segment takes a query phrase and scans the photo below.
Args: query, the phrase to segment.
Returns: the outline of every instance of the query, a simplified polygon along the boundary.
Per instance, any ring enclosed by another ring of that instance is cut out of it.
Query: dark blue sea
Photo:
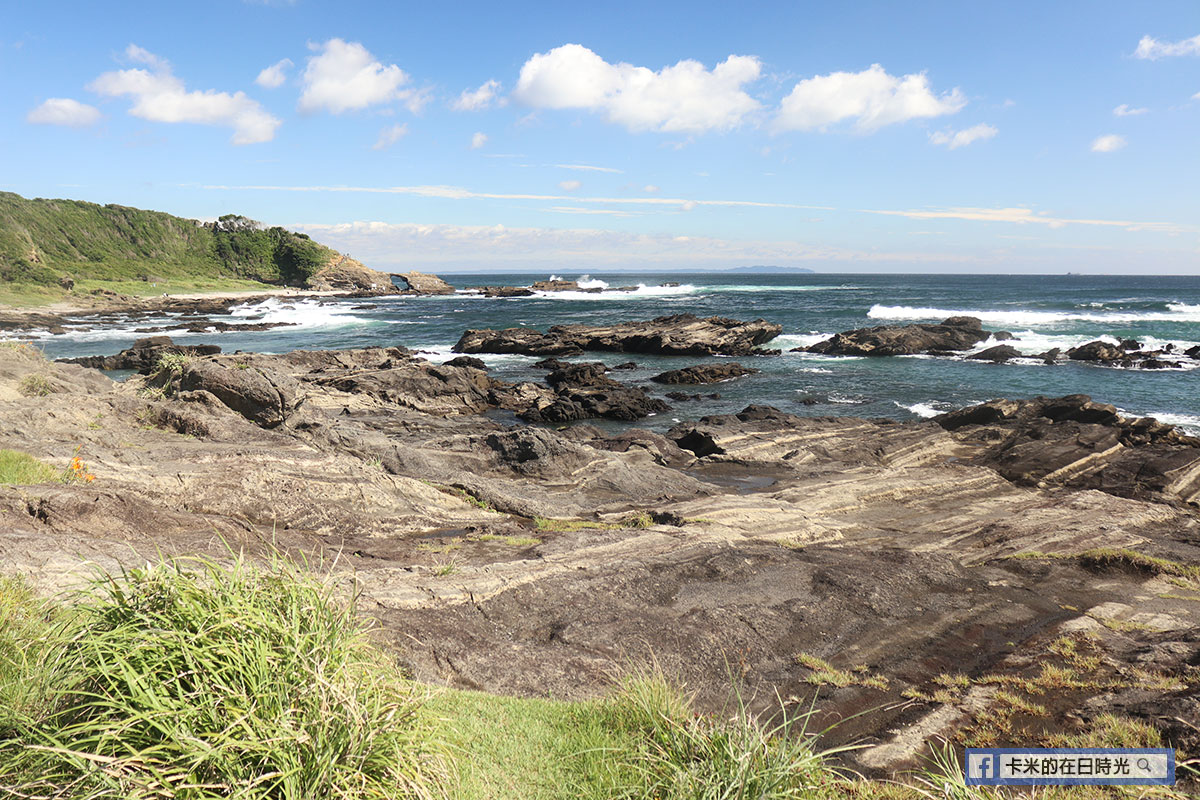
[[[218,343],[225,349],[267,352],[400,345],[423,352],[430,361],[445,361],[463,330],[472,328],[618,322],[686,312],[748,319],[760,317],[783,325],[784,334],[766,346],[785,349],[781,356],[740,359],[763,373],[692,391],[720,392],[720,399],[672,403],[673,410],[643,422],[660,430],[682,419],[736,411],[750,403],[766,403],[799,415],[887,417],[902,420],[916,419],[993,398],[1085,393],[1134,415],[1150,415],[1200,433],[1200,371],[1189,369],[1135,370],[1072,362],[1048,365],[1031,358],[998,365],[955,357],[832,357],[786,352],[789,348],[813,343],[839,331],[873,325],[939,321],[954,314],[981,317],[985,329],[1009,331],[1017,337],[1011,344],[1029,356],[1057,347],[1063,349],[1095,339],[1136,339],[1150,349],[1172,343],[1180,350],[1200,343],[1200,276],[754,274],[731,272],[580,275],[566,272],[559,276],[581,280],[581,286],[637,286],[632,292],[552,293],[526,298],[488,299],[463,290],[478,285],[528,285],[546,274],[445,275],[461,291],[453,296],[296,301],[284,298],[235,309],[230,321],[287,321],[296,325],[255,332],[171,333],[180,343]],[[145,319],[125,325],[118,320],[89,330],[41,336],[39,343],[52,357],[116,353],[141,335],[131,329],[149,325]],[[616,374],[620,380],[646,384],[657,395],[665,389],[647,381],[652,374],[706,359],[632,356],[640,368]],[[510,355],[484,356],[493,376],[509,380],[538,380],[546,373],[531,366],[535,358]],[[593,354],[586,358],[613,364],[630,360],[627,354]]]

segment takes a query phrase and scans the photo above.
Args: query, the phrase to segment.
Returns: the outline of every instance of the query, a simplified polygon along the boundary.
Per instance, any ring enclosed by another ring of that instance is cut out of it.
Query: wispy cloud
[[[929,137],[932,144],[939,145],[945,145],[951,150],[968,145],[976,141],[990,139],[997,135],[999,129],[987,124],[979,124],[972,127],[956,131],[943,131],[931,133]]]
[[[1046,212],[1036,212],[1032,209],[1019,207],[1001,208],[985,208],[959,207],[955,208],[923,210],[890,210],[862,209],[866,213],[896,216],[919,220],[940,219],[950,219],[986,222],[1045,225],[1051,228],[1060,228],[1070,225],[1079,225],[1117,227],[1132,231],[1149,231],[1167,233],[1181,233],[1197,229],[1169,222],[1135,221],[1069,218],[1055,217]]]
[[[608,173],[623,174],[623,170],[607,167],[582,164],[554,164],[553,167],[563,169],[585,171],[590,171]]]
[[[376,142],[372,148],[378,150],[386,149],[398,141],[408,133],[408,125],[405,123],[391,126],[382,130]]]
[[[485,146],[485,145],[488,140],[488,136],[482,132],[475,132],[472,137],[470,147],[472,149],[479,149]]]
[[[306,232],[332,247],[349,253],[379,268],[477,268],[481,262],[500,268],[515,266],[556,270],[566,261],[580,269],[627,267],[633,261],[644,265],[709,267],[714,268],[750,264],[809,265],[813,264],[850,265],[964,263],[974,260],[969,255],[917,251],[866,251],[814,245],[791,241],[739,241],[712,237],[633,233],[595,229],[513,228],[502,226],[469,226],[361,221],[337,224],[290,223],[288,227]],[[561,213],[581,213],[569,206],[560,206]]]
[[[1133,116],[1148,113],[1149,109],[1144,107],[1136,108],[1132,108],[1127,104],[1122,104],[1113,109],[1113,114],[1116,116]]]
[[[619,217],[629,217],[640,216],[636,212],[632,212],[618,209],[605,209],[587,208],[568,206],[554,206],[543,210],[555,213],[570,214],[595,215],[607,215]]]
[[[322,185],[304,186],[269,185],[202,185],[198,188],[210,190],[270,191],[279,192],[398,194],[457,200],[476,199],[525,200],[548,202],[565,201],[577,203],[620,205],[624,204],[658,206],[691,207],[699,206],[834,210],[827,206],[747,200],[667,198],[653,197],[583,197],[522,193],[479,192],[460,187],[439,185],[376,187],[354,186],[326,186]]]

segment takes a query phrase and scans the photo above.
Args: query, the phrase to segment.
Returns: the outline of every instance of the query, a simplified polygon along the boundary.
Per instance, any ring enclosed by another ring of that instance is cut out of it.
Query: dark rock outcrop
[[[202,344],[194,345],[176,345],[169,336],[153,336],[136,340],[131,347],[112,356],[93,356],[59,359],[60,362],[76,364],[86,367],[107,370],[134,370],[142,374],[148,374],[154,371],[163,355],[204,356],[220,353],[222,348],[217,345]]]
[[[652,377],[652,381],[664,384],[702,384],[722,382],[746,375],[760,373],[758,369],[745,367],[737,362],[732,363],[704,364],[664,372]]]
[[[828,355],[885,356],[961,351],[966,350],[989,338],[992,334],[982,329],[979,318],[960,316],[948,318],[939,324],[914,324],[902,326],[878,326],[839,333],[831,338],[799,350]]]
[[[555,391],[553,399],[544,404],[538,404],[517,413],[525,421],[542,422],[565,422],[598,417],[630,421],[669,410],[669,406],[661,400],[651,397],[642,389],[617,382],[606,376],[606,367],[597,361],[570,365],[551,372],[545,380]]]
[[[996,363],[1003,363],[1014,358],[1022,357],[1022,353],[1015,348],[1009,345],[998,345],[968,356],[969,359],[976,360],[987,360]]]
[[[479,287],[472,287],[475,291],[487,298],[525,297],[534,296],[535,292],[528,288],[522,287],[496,286],[483,286]]]
[[[540,291],[547,291],[551,292],[564,291],[580,291],[580,287],[576,281],[568,280],[545,280],[533,283],[530,288],[533,292]]]
[[[750,355],[759,353],[758,346],[780,334],[781,326],[760,319],[748,322],[719,317],[699,318],[690,313],[656,318],[649,321],[600,326],[574,325],[554,326],[544,333],[528,328],[466,330],[454,348],[457,353],[513,353],[543,356],[579,355],[587,351],[609,351],[666,355]]]
[[[487,364],[480,359],[469,356],[459,356],[446,362],[443,366],[456,367],[469,367],[485,371],[487,371]]]

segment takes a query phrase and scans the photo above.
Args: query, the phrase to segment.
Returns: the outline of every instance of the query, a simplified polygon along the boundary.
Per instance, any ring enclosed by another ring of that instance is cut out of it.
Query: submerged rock
[[[735,363],[698,365],[664,372],[652,377],[652,381],[665,384],[703,384],[720,382],[733,379],[744,375],[760,373],[758,369],[745,367],[739,363]]]

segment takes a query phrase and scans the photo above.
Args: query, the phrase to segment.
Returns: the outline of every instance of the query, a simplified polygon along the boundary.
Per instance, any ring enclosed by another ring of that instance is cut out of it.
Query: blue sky
[[[512,3],[220,2],[5,3],[0,10],[0,188],[28,196],[66,197],[151,208],[204,220],[232,212],[309,231],[316,238],[384,269],[601,271],[606,269],[715,268],[752,264],[803,266],[823,271],[1200,273],[1200,3],[1181,2],[833,3]]]

